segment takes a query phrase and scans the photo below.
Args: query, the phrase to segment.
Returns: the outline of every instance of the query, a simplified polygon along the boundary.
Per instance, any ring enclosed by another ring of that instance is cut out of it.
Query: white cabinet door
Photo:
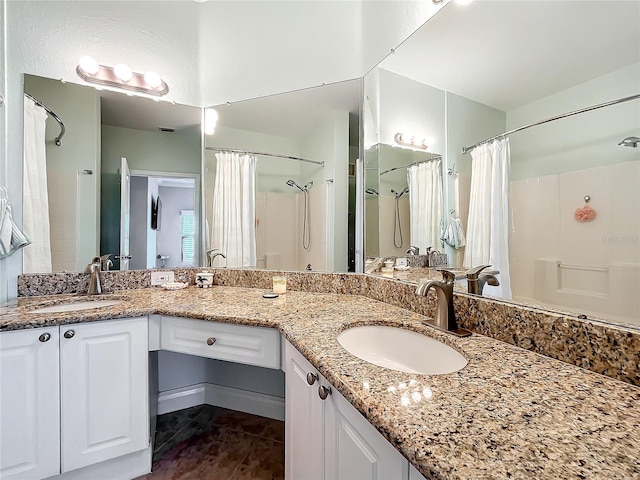
[[[318,389],[320,377],[318,373],[304,357],[289,343],[285,341],[286,381],[285,408],[285,479],[290,480],[319,480],[324,478],[324,406],[318,395]],[[309,384],[307,377],[310,373],[313,384]]]
[[[5,332],[0,334],[0,479],[24,479],[35,480],[58,474],[60,466],[59,387],[58,364],[59,347],[58,338],[58,327]]]
[[[61,410],[62,473],[144,449],[148,446],[149,439],[148,420],[148,335],[146,318],[139,318],[60,326]]]
[[[332,393],[325,402],[325,478],[335,480],[408,480],[408,462],[337,390],[333,389]]]
[[[285,341],[286,379],[285,460],[285,480],[296,480],[323,479],[330,480],[408,480],[408,462],[338,391],[333,388],[291,344]],[[331,392],[323,401],[319,394],[319,387],[331,388]],[[308,374],[317,375],[309,378],[313,385],[307,379]]]

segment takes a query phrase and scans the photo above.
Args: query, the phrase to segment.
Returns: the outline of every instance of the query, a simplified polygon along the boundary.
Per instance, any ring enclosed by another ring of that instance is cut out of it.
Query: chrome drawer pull
[[[44,333],[39,336],[39,341],[45,343],[43,342],[48,342],[46,341],[50,340],[51,336],[49,333]]]
[[[212,346],[216,342],[216,338],[215,337],[211,337],[207,339],[207,345]]]
[[[73,338],[75,334],[75,331],[73,330],[69,330],[64,333],[64,337],[68,339]]]
[[[313,385],[319,378],[318,374],[312,373],[314,372],[309,372],[306,377],[307,382],[309,385]]]

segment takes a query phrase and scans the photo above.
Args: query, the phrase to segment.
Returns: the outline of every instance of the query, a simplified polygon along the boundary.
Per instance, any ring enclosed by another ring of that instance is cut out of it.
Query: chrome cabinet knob
[[[44,333],[39,336],[39,341],[44,343],[50,340],[51,336],[49,333]]]
[[[207,345],[212,346],[216,342],[216,338],[215,337],[211,337],[207,339]]]
[[[319,397],[323,400],[325,400],[328,396],[332,394],[332,391],[330,387],[320,386],[319,387],[318,391]]]
[[[313,385],[319,378],[318,374],[312,373],[314,372],[308,372],[306,378],[307,382],[309,385]]]
[[[64,335],[65,338],[70,339],[74,337],[75,333],[75,331],[73,330],[69,330],[65,332]]]

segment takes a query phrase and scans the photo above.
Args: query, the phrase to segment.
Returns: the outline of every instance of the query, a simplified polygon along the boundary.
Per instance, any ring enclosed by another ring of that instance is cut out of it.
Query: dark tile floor
[[[138,480],[246,480],[252,479],[265,480],[284,479],[284,422],[212,406],[203,405],[163,415],[158,417],[152,473],[138,478]]]

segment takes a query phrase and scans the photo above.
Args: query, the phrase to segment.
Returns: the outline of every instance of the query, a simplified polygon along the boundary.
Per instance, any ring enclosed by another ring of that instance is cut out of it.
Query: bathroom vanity
[[[15,372],[9,389],[3,369],[2,444],[24,441],[34,450],[25,453],[21,465],[48,463],[46,473],[9,476],[8,469],[1,478],[42,478],[60,472],[63,478],[87,478],[87,472],[128,461],[129,471],[119,465],[120,478],[134,478],[150,468],[148,399],[144,392],[133,392],[133,371],[146,392],[147,350],[165,349],[286,370],[286,476],[295,479],[298,471],[312,472],[313,478],[339,479],[430,478],[631,478],[640,475],[636,449],[640,441],[640,388],[480,335],[456,339],[429,326],[429,317],[359,295],[291,291],[277,299],[262,299],[262,288],[217,286],[208,290],[191,287],[176,292],[149,288],[117,292],[124,302],[113,306],[76,312],[28,313],[44,301],[65,301],[67,296],[24,298],[0,315],[0,338],[3,360],[12,352],[8,338],[25,338],[29,353],[21,376]],[[336,340],[343,329],[369,324],[391,325],[423,333],[452,347],[468,360],[467,366],[454,373],[439,376],[404,373],[373,365],[346,352]],[[95,436],[77,441],[80,451],[127,445],[120,450],[86,459],[70,450],[67,458],[69,428],[87,432],[86,425],[98,426]],[[57,391],[63,408],[59,420],[33,408],[51,403],[22,401],[35,393],[47,396]],[[42,457],[36,441],[44,424],[61,440],[62,455],[49,451]],[[84,416],[79,405],[65,411],[68,375],[83,380],[72,383],[74,399],[93,398],[97,407]],[[8,404],[22,412],[23,419],[7,430],[4,419],[20,416],[7,409]],[[135,417],[144,418],[144,425],[124,422]],[[47,331],[51,336],[47,342],[38,340]],[[40,414],[48,418],[42,423],[34,421]],[[92,352],[82,358],[74,350]],[[72,338],[64,338],[69,330],[76,332]],[[5,394],[15,396],[7,405]],[[143,442],[134,443],[140,433]]]

